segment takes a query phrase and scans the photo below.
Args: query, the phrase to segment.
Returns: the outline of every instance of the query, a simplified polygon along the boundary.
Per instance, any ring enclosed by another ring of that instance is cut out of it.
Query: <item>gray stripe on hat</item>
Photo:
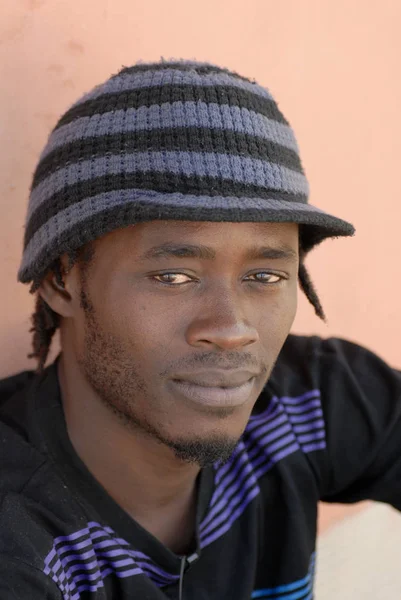
[[[70,108],[77,106],[84,102],[94,99],[103,95],[137,90],[147,88],[168,85],[191,85],[199,87],[226,86],[230,86],[251,92],[262,97],[274,100],[274,99],[268,90],[256,83],[254,84],[237,78],[226,73],[215,73],[199,74],[185,70],[181,71],[176,69],[154,70],[150,69],[147,71],[118,75],[108,80],[87,93],[75,102]]]
[[[126,173],[147,172],[173,173],[179,175],[216,177],[252,185],[299,194],[309,195],[308,183],[305,176],[283,166],[258,159],[225,154],[171,151],[164,152],[141,152],[121,155],[105,156],[72,164],[58,170],[43,181],[32,191],[29,204],[28,220],[35,210],[48,198],[53,194],[70,185],[89,180],[109,174],[117,175]]]
[[[177,194],[161,194],[151,190],[131,189],[104,193],[88,198],[61,211],[51,218],[35,233],[25,249],[21,265],[20,272],[24,271],[32,265],[41,251],[65,231],[78,224],[83,222],[89,217],[114,207],[126,205],[138,201],[160,206],[167,205],[179,208],[183,206],[195,209],[201,207],[213,209],[228,209],[240,211],[246,209],[256,209],[262,212],[268,210],[291,211],[326,214],[324,212],[310,205],[301,203],[294,203],[283,200],[273,199],[201,196]]]
[[[40,160],[46,157],[49,153],[63,145],[74,142],[78,142],[82,139],[129,132],[179,127],[195,127],[234,131],[251,135],[275,142],[298,153],[298,146],[292,129],[287,125],[278,122],[253,111],[235,106],[212,104],[200,102],[178,102],[118,110],[77,119],[55,130],[50,137],[48,142],[41,155]]]

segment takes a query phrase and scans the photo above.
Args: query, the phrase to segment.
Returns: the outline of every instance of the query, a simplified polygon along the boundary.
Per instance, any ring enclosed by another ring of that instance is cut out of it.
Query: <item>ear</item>
[[[43,298],[53,311],[63,317],[73,317],[79,305],[79,295],[80,291],[76,264],[68,271],[68,257],[64,254],[61,258],[62,269],[61,270],[64,287],[61,286],[57,281],[56,275],[51,271],[46,275],[38,289],[38,293]]]

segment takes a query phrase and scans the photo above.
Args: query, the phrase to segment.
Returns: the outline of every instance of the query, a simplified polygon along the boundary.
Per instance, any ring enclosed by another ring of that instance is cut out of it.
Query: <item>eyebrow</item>
[[[193,258],[203,260],[214,260],[216,257],[216,251],[208,246],[187,244],[166,243],[161,245],[150,248],[139,258],[142,260],[155,260],[169,258]],[[286,245],[280,245],[275,247],[271,246],[254,246],[248,249],[245,255],[245,260],[273,259],[298,260],[298,253],[294,249]]]

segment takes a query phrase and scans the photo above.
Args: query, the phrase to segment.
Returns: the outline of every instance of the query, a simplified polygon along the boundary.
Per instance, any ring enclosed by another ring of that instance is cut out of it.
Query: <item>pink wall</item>
[[[0,272],[2,291],[0,298],[0,377],[34,364],[25,357],[30,349],[29,318],[34,303],[28,289],[15,281],[22,247],[23,225],[31,174],[51,126],[74,99],[124,65],[142,60],[176,57],[205,59],[236,69],[270,87],[296,130],[312,189],[312,202],[354,223],[358,232],[354,239],[328,242],[310,256],[309,265],[329,318],[329,327],[320,323],[302,297],[294,332],[342,335],[371,347],[392,363],[401,367],[399,347],[401,324],[399,313],[401,286],[400,270],[401,172],[401,87],[399,73],[401,4],[395,0],[377,2],[355,1],[252,0],[246,4],[237,0],[205,0],[197,4],[186,1],[87,0],[83,2],[56,0],[2,0],[0,11],[1,150],[0,159],[1,216],[0,223]]]

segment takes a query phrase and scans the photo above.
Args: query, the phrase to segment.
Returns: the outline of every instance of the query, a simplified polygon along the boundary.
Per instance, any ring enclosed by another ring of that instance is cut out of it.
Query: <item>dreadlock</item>
[[[31,317],[32,328],[28,331],[33,332],[32,341],[33,352],[28,354],[28,358],[35,358],[37,362],[36,374],[42,374],[50,349],[53,337],[60,325],[61,321],[60,315],[51,309],[51,308],[38,292],[36,295],[35,310]],[[83,269],[87,269],[94,257],[94,246],[90,243],[82,247],[67,254],[68,260],[68,268],[64,269],[60,258],[56,259],[47,271],[54,274],[57,283],[61,288],[65,289],[63,274],[67,274],[78,261],[82,265]],[[41,284],[43,279],[40,277],[34,280],[30,289],[30,293],[36,293]]]
[[[53,337],[60,325],[61,317],[54,311],[50,307],[42,297],[37,292],[35,310],[31,317],[32,327],[29,332],[33,332],[32,344],[33,352],[27,357],[37,359],[37,366],[36,373],[41,374],[47,359]],[[305,252],[300,248],[300,261],[298,275],[299,283],[302,290],[313,307],[317,316],[324,321],[326,320],[325,314],[315,288],[306,267],[304,263]],[[85,270],[92,262],[94,255],[93,245],[89,244],[68,254],[69,265],[65,273],[68,273],[79,260]],[[53,273],[59,286],[65,289],[63,278],[63,268],[59,257],[50,267],[49,271]],[[36,293],[41,284],[42,279],[40,278],[33,281],[30,291],[30,293]]]

